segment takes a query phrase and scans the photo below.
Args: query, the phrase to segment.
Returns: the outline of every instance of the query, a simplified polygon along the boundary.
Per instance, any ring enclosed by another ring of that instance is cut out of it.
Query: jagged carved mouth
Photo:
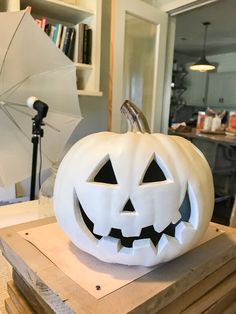
[[[189,198],[187,192],[185,198],[179,210],[181,217],[179,221],[175,224],[171,223],[161,232],[157,232],[152,225],[142,228],[140,236],[130,237],[126,237],[122,235],[122,230],[114,228],[111,228],[109,235],[109,237],[115,238],[120,240],[122,246],[132,249],[134,241],[139,240],[146,239],[150,239],[155,247],[158,243],[163,234],[173,237],[175,237],[175,229],[178,224],[182,221],[187,222],[189,221],[190,214],[191,212]],[[94,233],[94,224],[89,218],[86,214],[83,208],[79,202],[80,211],[84,222],[88,229],[93,235],[97,239],[99,240],[104,237],[98,234]]]

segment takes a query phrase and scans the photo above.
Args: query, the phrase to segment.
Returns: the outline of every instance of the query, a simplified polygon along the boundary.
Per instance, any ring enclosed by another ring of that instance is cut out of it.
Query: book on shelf
[[[75,40],[76,32],[75,28],[73,28],[71,34],[68,47],[67,54],[66,54],[73,62],[73,54],[75,47]]]
[[[92,30],[88,25],[84,23],[80,23],[73,26],[69,26],[58,23],[54,24],[46,23],[46,18],[42,17],[41,19],[36,19],[36,22],[52,40],[58,48],[74,62],[77,63],[91,64],[92,39]]]
[[[84,37],[85,25],[87,24],[81,23],[80,22],[79,27],[78,38],[79,36],[78,45],[78,53],[77,62],[79,63],[83,63],[83,51],[84,41]]]
[[[43,17],[41,19],[41,27],[43,31],[45,31],[46,23],[46,19],[47,18]]]
[[[58,27],[56,37],[56,41],[55,43],[58,48],[60,46],[62,34],[63,28],[62,24],[58,24]]]
[[[65,25],[64,24],[62,32],[61,41],[59,47],[62,51],[63,49],[63,47],[66,33],[67,29],[67,26]]]
[[[51,28],[52,25],[48,23],[48,24],[45,25],[45,30],[44,30],[47,35],[50,36]]]
[[[78,63],[78,55],[79,39],[79,24],[77,24],[74,26],[75,30],[75,36],[74,45],[73,58],[73,62]]]
[[[62,25],[58,23],[57,22],[54,26],[53,37],[52,36],[52,40],[57,46],[58,40],[59,36],[60,38],[61,29]]]
[[[87,64],[91,64],[91,57],[92,41],[92,29],[91,29],[87,27],[85,30],[84,38],[83,55],[83,63]]]
[[[73,35],[75,31],[73,27],[67,27],[67,28],[64,40],[63,45],[62,51],[68,56],[68,53],[70,45],[73,45],[72,41],[74,37]]]
[[[75,36],[75,45],[74,52],[73,61],[77,63],[82,63],[91,64],[91,60],[92,42],[92,29],[90,29],[88,25],[84,23],[80,23],[75,26],[76,33]]]
[[[55,31],[55,26],[53,25],[51,25],[49,37],[52,39],[53,39],[54,29]]]
[[[89,25],[85,24],[84,29],[83,47],[83,56],[82,61],[83,59],[82,63],[84,63],[85,65],[87,57],[88,40],[88,26]]]

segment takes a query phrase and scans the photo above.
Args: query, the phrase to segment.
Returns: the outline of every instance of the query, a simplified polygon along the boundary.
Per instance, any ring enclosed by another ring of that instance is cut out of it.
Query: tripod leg
[[[30,200],[34,200],[35,198],[35,190],[36,182],[37,164],[37,160],[38,146],[39,140],[38,136],[34,136],[32,137],[33,149],[32,162],[31,179],[30,197]]]

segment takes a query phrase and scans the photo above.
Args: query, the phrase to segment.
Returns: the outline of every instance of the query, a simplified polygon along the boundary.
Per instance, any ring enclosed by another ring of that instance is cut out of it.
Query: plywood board
[[[74,281],[96,298],[98,299],[120,288],[153,270],[153,267],[136,267],[114,264],[105,263],[90,255],[82,251],[75,246],[73,244],[58,225],[57,223],[54,223],[38,227],[24,230],[19,233],[22,237],[31,243],[36,247],[56,265],[61,270]]]
[[[181,313],[192,305],[200,300],[209,292],[214,290],[224,279],[234,273],[236,269],[236,257],[211,274],[201,281],[196,285],[187,291],[173,302],[166,307],[160,310],[158,314]],[[236,299],[236,287],[233,293]],[[210,307],[211,306],[210,301],[206,304]],[[213,313],[216,314],[222,314],[222,310],[221,312]],[[221,292],[227,295],[225,290]],[[236,286],[236,281],[235,284]]]
[[[31,309],[36,309],[36,312],[42,314],[55,314],[55,313],[42,298],[38,292],[34,289],[23,279],[21,275],[19,275],[13,268],[12,278],[16,287],[24,297],[26,301],[33,308]]]
[[[10,298],[6,298],[8,299],[5,299],[5,308],[7,313],[10,314],[20,314],[14,304]]]
[[[31,314],[35,313],[33,311],[28,304],[25,299],[16,287],[13,281],[9,281],[7,284],[7,287],[8,293],[12,302],[13,302],[15,307],[18,311],[20,313],[27,314]]]
[[[1,250],[0,252],[0,312],[5,310],[4,299],[6,299],[8,297],[6,285],[7,281],[9,281],[11,278],[11,269],[10,265],[6,262],[6,260],[2,255]]]
[[[213,289],[211,290],[196,302],[182,312],[183,314],[202,313],[212,306],[215,303],[233,290],[235,290],[236,282],[236,272],[235,272],[228,276]],[[235,297],[236,299],[236,294]]]
[[[36,247],[61,270],[74,281],[96,298],[98,299],[120,288],[146,274],[157,267],[147,267],[129,266],[105,263],[100,261],[96,258],[82,251],[75,246],[61,229],[57,223],[53,223],[38,227],[24,230],[19,233],[23,238],[31,243]],[[217,235],[214,227],[209,229],[205,236],[200,243],[204,243]],[[219,230],[218,234],[225,232]]]

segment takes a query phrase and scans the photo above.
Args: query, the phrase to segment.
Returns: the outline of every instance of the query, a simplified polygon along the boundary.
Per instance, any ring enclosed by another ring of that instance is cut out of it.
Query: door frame
[[[208,4],[219,1],[223,1],[221,0],[171,0],[167,1],[162,1],[165,3],[159,7],[161,10],[167,13],[171,16],[173,16],[199,7]]]
[[[122,104],[123,77],[124,71],[123,72],[124,56],[122,53],[124,51],[125,39],[125,14],[128,13],[152,23],[156,25],[156,35],[154,68],[155,68],[153,80],[153,95],[151,107],[151,118],[149,122],[151,131],[155,131],[161,122],[162,110],[162,103],[164,86],[164,82],[162,81],[157,82],[159,77],[163,77],[165,69],[165,52],[167,32],[168,17],[167,14],[159,9],[139,0],[136,1],[132,0],[112,0],[111,30],[110,47],[110,72],[109,83],[108,120],[109,130],[117,132],[120,132],[121,122],[120,108]],[[164,63],[160,61],[164,59]]]

